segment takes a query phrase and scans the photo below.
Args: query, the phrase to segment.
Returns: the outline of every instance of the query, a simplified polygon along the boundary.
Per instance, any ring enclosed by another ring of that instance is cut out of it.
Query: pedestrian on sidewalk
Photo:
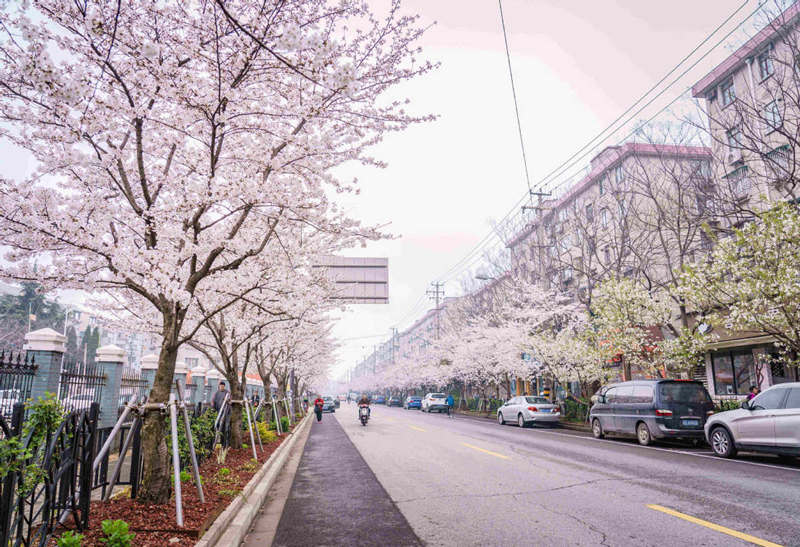
[[[748,401],[751,400],[757,396],[760,392],[760,390],[758,386],[753,385],[749,387],[749,392],[747,398]]]
[[[223,380],[219,382],[218,391],[214,395],[212,402],[214,410],[218,412],[220,411],[223,405],[228,394],[226,388],[226,384]]]
[[[448,408],[448,416],[452,418],[453,416],[452,412],[454,407],[454,399],[452,395],[453,394],[448,394],[448,396],[446,400]]]
[[[322,418],[322,413],[324,402],[322,398],[318,396],[314,402],[314,411],[316,415],[318,423]]]

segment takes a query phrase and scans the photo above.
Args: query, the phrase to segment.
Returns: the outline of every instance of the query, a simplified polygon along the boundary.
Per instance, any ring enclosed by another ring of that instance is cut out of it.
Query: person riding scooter
[[[371,410],[369,407],[370,403],[370,399],[369,398],[366,394],[362,394],[361,398],[358,401],[358,407],[365,406],[367,407],[368,411],[371,416]]]

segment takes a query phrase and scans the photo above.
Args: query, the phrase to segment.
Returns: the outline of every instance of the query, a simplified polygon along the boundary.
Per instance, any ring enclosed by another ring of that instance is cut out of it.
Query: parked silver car
[[[727,458],[732,457],[740,450],[772,453],[791,458],[800,456],[800,382],[775,385],[767,389],[751,400],[745,401],[739,409],[713,414],[706,423],[705,428],[706,439],[716,455]]]
[[[442,393],[427,393],[423,399],[421,405],[421,412],[445,412],[448,410],[447,399],[446,401],[447,396]]]
[[[560,416],[560,408],[556,405],[549,402],[545,397],[533,396],[518,396],[510,399],[498,409],[497,419],[499,424],[504,425],[507,421],[512,422],[516,422],[519,427],[526,427],[536,422],[553,423],[558,423]]]

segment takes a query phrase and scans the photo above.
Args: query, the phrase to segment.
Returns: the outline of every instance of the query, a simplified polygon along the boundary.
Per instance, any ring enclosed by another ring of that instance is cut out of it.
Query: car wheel
[[[594,437],[600,439],[604,438],[604,433],[599,419],[595,418],[592,423],[592,432]]]
[[[497,416],[498,422],[501,425],[505,425],[505,421],[501,412],[498,412]]]
[[[649,446],[652,442],[652,437],[648,427],[644,422],[640,422],[637,426],[637,439],[640,445],[645,446]]]
[[[729,458],[735,456],[736,450],[732,439],[728,431],[724,427],[718,426],[711,431],[710,438],[711,448],[716,455],[725,458]]]
[[[521,413],[518,415],[518,419],[517,421],[518,425],[520,428],[524,428],[526,427],[526,423],[522,414]]]

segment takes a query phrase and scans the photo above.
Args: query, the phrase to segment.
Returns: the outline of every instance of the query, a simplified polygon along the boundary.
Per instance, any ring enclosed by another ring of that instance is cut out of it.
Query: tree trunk
[[[163,504],[169,501],[171,489],[170,473],[171,469],[171,462],[167,447],[166,439],[168,432],[166,426],[165,415],[158,411],[152,410],[145,414],[141,433],[142,451],[142,483],[138,493],[137,500],[143,503]],[[175,314],[165,313],[163,317],[163,339],[159,357],[159,362],[154,381],[149,397],[149,403],[168,403],[178,350],[178,342],[180,326]]]
[[[230,423],[231,433],[230,444],[231,448],[236,449],[242,448],[242,403],[233,401],[241,401],[243,398],[243,388],[234,366],[234,370],[230,374],[226,376],[230,384],[231,392],[231,414]]]

